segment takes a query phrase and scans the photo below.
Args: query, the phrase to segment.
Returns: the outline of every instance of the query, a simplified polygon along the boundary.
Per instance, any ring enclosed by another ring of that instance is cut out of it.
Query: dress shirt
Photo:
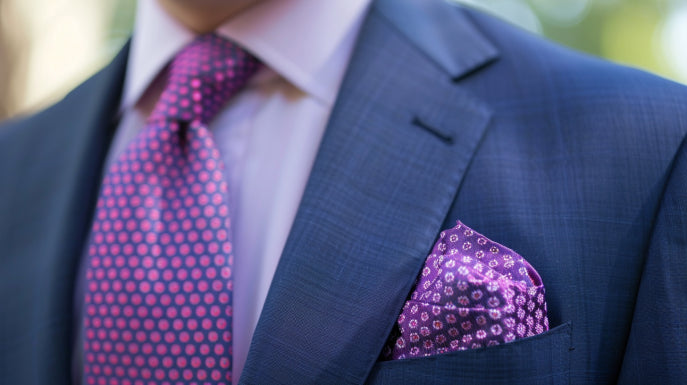
[[[273,0],[261,2],[235,16],[217,29],[216,33],[236,42],[260,59],[265,65],[243,91],[232,99],[210,125],[225,163],[229,184],[234,242],[233,339],[233,382],[237,383],[247,357],[249,346],[273,276],[295,216],[323,133],[368,5],[369,0]],[[120,108],[121,120],[109,152],[106,167],[125,149],[129,141],[142,129],[164,86],[165,67],[179,50],[196,36],[164,11],[156,0],[139,1]],[[75,370],[81,370],[81,357],[75,359]],[[83,290],[78,290],[77,304],[82,303]],[[77,307],[77,320],[82,318],[81,309]]]

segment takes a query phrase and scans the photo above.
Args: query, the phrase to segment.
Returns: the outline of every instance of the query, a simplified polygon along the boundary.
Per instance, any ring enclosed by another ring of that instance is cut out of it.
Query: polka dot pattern
[[[428,356],[454,351],[493,346],[542,333],[549,329],[544,287],[539,275],[527,261],[512,250],[490,240],[459,222],[454,228],[442,232],[431,253],[427,258],[415,287],[397,320],[397,324],[382,353],[382,359],[399,359]]]
[[[86,271],[84,361],[84,381],[88,385],[213,384],[230,384],[232,344],[232,253],[230,208],[227,201],[227,186],[222,159],[207,125],[219,110],[245,83],[258,67],[258,61],[230,42],[213,35],[202,35],[182,50],[170,65],[168,83],[145,128],[130,144],[105,175],[97,206],[88,251],[88,265]]]

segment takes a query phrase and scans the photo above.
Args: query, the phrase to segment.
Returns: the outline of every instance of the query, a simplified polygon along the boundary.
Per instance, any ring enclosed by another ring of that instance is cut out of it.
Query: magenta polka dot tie
[[[232,370],[232,253],[230,213],[223,163],[208,124],[230,97],[240,90],[260,65],[257,60],[232,43],[213,34],[198,37],[178,54],[170,65],[167,85],[145,127],[112,166],[105,176],[98,202],[88,252],[89,258],[86,274],[84,336],[84,379],[86,384],[121,385],[178,384],[231,384]]]

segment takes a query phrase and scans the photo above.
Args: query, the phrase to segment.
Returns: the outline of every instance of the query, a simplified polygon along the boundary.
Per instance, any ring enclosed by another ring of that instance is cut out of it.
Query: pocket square
[[[382,353],[382,360],[429,356],[460,350],[465,350],[497,345],[544,332],[549,328],[544,286],[538,273],[525,259],[507,247],[492,241],[458,221],[455,227],[442,232],[431,253],[427,258],[415,287],[397,319],[397,326],[388,341]]]

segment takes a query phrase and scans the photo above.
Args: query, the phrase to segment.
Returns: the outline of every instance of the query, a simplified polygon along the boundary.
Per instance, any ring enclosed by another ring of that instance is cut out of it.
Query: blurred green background
[[[52,103],[109,61],[127,39],[133,27],[136,0],[0,0],[0,119],[35,110]],[[574,48],[621,63],[641,68],[687,84],[687,0],[452,0],[492,13],[524,28]]]

